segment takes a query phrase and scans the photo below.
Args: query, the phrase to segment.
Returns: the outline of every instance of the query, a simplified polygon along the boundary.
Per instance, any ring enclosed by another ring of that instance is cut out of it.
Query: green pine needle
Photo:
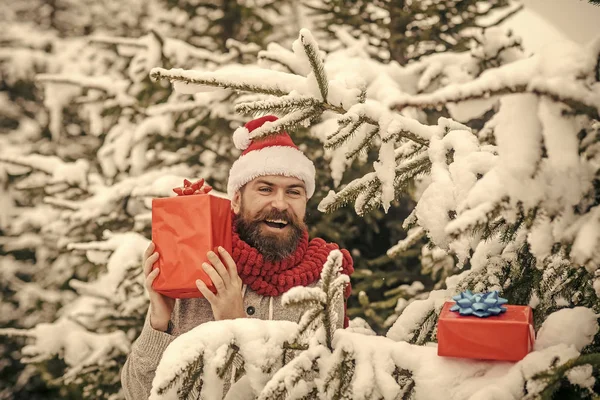
[[[280,115],[287,115],[296,111],[314,109],[318,107],[321,103],[317,100],[309,96],[296,97],[284,96],[275,100],[265,100],[239,103],[235,107],[235,111],[239,113],[255,115],[267,112]]]
[[[323,61],[320,58],[318,53],[319,49],[314,47],[313,44],[306,41],[304,36],[301,33],[300,39],[316,79],[318,84],[319,88],[323,101],[327,102],[328,89],[327,78],[325,73]]]

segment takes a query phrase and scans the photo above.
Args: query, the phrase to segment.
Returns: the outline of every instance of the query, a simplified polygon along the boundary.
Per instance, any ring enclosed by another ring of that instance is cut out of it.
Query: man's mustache
[[[272,209],[267,211],[261,212],[255,219],[255,221],[263,221],[268,219],[275,220],[282,220],[289,223],[296,223],[295,218],[286,211],[279,210],[275,209]]]

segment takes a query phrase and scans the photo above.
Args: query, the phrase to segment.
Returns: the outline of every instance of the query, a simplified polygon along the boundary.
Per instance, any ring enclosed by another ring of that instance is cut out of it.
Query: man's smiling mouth
[[[268,219],[264,221],[263,221],[266,225],[272,228],[282,229],[286,227],[288,224],[288,222],[283,220],[277,219]]]

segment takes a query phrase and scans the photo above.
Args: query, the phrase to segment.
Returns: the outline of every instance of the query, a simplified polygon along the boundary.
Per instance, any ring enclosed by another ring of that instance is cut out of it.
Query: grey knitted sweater
[[[205,322],[214,320],[212,310],[207,300],[203,298],[193,298],[189,299],[177,299],[175,304],[172,319],[174,329],[171,335],[154,329],[150,325],[148,312],[141,334],[133,344],[131,351],[121,371],[121,381],[126,400],[145,400],[149,397],[155,372],[163,353],[169,344],[178,336]],[[244,304],[248,318],[256,318],[266,320],[270,319],[270,297],[262,296],[249,288],[245,291]],[[284,308],[281,304],[282,296],[272,297],[272,319],[298,322],[304,310],[296,308]],[[337,323],[338,328],[343,328],[344,311],[342,303],[338,313],[339,317]],[[318,281],[308,286],[316,286]]]

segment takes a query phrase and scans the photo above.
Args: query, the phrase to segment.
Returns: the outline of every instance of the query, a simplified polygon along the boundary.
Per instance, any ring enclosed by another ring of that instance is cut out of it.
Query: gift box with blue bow
[[[438,355],[443,356],[491,360],[514,361],[520,360],[532,350],[534,341],[533,317],[531,307],[510,305],[506,304],[507,300],[501,297],[497,291],[482,293],[473,293],[469,289],[453,297],[454,302],[445,302],[439,317],[437,330],[438,346]]]

